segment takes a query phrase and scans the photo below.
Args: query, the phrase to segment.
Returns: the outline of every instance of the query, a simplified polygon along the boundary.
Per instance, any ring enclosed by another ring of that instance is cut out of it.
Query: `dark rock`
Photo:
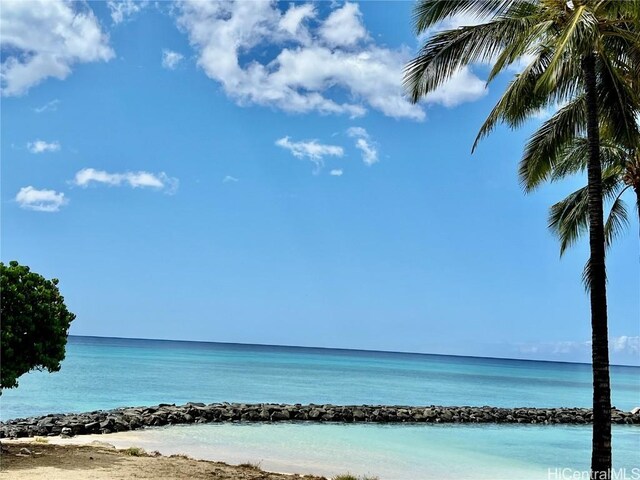
[[[190,402],[184,405],[164,404],[148,407],[134,407],[84,413],[13,419],[0,423],[0,438],[17,438],[31,436],[80,435],[90,433],[108,433],[171,424],[218,422],[310,421],[321,422],[391,422],[414,423],[418,422],[441,423],[528,423],[548,425],[563,424],[587,424],[593,422],[593,415],[590,409],[580,408],[498,408],[486,406],[480,407],[439,407],[434,405],[423,407],[357,405],[359,406],[260,404],[228,403],[208,404]],[[628,412],[612,409],[612,424],[640,425],[640,411]]]
[[[276,421],[289,420],[290,418],[290,414],[288,410],[275,410],[271,415],[271,419],[272,421]]]

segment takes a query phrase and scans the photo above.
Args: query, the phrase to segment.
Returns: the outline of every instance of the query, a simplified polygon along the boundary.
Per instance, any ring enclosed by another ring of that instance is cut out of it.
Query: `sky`
[[[315,3],[223,2],[83,2],[6,0],[0,12],[1,52],[2,261],[17,260],[48,278],[56,277],[69,309],[77,315],[70,334],[350,348],[587,362],[591,356],[589,303],[580,278],[588,253],[586,237],[560,259],[558,242],[546,227],[549,206],[585,183],[584,177],[569,179],[525,195],[517,179],[517,165],[527,138],[550,112],[543,112],[515,132],[501,126],[470,153],[478,129],[519,66],[512,66],[487,87],[488,65],[471,65],[415,106],[406,100],[402,86],[402,68],[423,42],[411,29],[412,2]],[[640,364],[640,297],[638,221],[635,217],[608,254],[608,296],[612,362]],[[470,19],[447,19],[442,28],[459,26]]]

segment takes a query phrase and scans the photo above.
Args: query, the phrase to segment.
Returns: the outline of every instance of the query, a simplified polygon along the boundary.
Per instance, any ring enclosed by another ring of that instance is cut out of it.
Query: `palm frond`
[[[578,239],[588,231],[589,223],[588,200],[588,187],[585,186],[570,194],[566,198],[555,204],[550,208],[549,221],[548,227],[552,232],[560,241],[560,255],[562,256],[568,248],[575,244]],[[621,179],[617,170],[605,169],[603,172],[602,182],[603,196],[610,199],[616,198],[622,187]]]
[[[508,20],[498,20],[486,23],[440,32],[432,36],[420,50],[417,56],[407,64],[404,70],[403,84],[408,92],[410,100],[415,103],[421,98],[441,85],[446,81],[462,67],[474,63],[485,63],[496,57],[513,38],[525,32],[530,26],[525,19],[512,19]]]
[[[561,180],[573,174],[587,171],[589,151],[587,138],[583,137],[575,138],[560,151],[557,159],[549,159],[550,169],[549,180],[553,182]],[[600,152],[601,163],[603,167],[607,168],[611,171],[615,170],[614,174],[621,178],[624,173],[626,163],[629,153],[616,144],[605,139],[601,141]]]
[[[618,19],[626,21],[633,21],[640,24],[640,0],[626,0],[622,1],[618,0],[602,0],[597,3],[596,11],[604,17],[615,20]]]
[[[622,77],[620,69],[615,67],[607,56],[600,56],[598,63],[599,69],[598,95],[600,116],[608,123],[612,135],[617,141],[632,147],[640,134],[638,127],[637,117],[639,113],[638,93],[632,89],[628,79]]]
[[[532,114],[538,111],[548,103],[548,98],[535,94],[535,88],[538,79],[546,67],[551,55],[551,50],[540,47],[534,60],[518,75],[511,81],[502,97],[494,107],[480,129],[472,147],[472,153],[476,149],[481,139],[489,134],[499,122],[505,122],[514,127],[518,125]]]
[[[568,248],[576,242],[588,229],[588,194],[587,187],[584,187],[571,194],[561,201],[555,204],[550,208],[549,223],[548,227],[554,235],[558,237],[560,241],[560,255],[562,256]]]
[[[553,116],[543,123],[527,142],[519,168],[519,175],[521,183],[526,191],[531,191],[549,178],[555,162],[563,148],[571,141],[583,133],[586,122],[586,114],[584,101],[582,95],[557,111]]]
[[[503,50],[495,60],[493,67],[488,76],[487,80],[487,84],[494,80],[496,76],[509,66],[527,54],[535,54],[536,48],[539,38],[543,36],[545,31],[553,26],[553,21],[540,21],[538,6],[526,3],[519,3],[513,5],[504,16],[504,18],[527,20],[529,24],[526,32],[522,31],[519,38],[515,38],[505,46]]]
[[[586,262],[582,275],[582,281],[586,292],[588,293],[591,289],[593,284],[594,278],[594,274],[592,266],[591,259]],[[607,281],[606,276],[606,265],[605,268],[605,282]]]
[[[464,15],[473,16],[479,18],[494,17],[503,14],[515,3],[532,3],[519,0],[485,0],[481,1],[475,0],[420,0],[414,9],[413,16],[415,31],[419,34],[448,18],[458,15]]]
[[[573,12],[572,16],[564,27],[561,35],[553,43],[553,49],[554,53],[546,70],[540,78],[537,88],[547,92],[555,90],[557,84],[560,79],[567,78],[562,74],[567,61],[575,61],[580,58],[582,52],[589,51],[592,46],[597,35],[597,30],[598,24],[597,20],[589,10],[585,4],[576,6]]]
[[[610,210],[604,229],[605,233],[605,242],[607,249],[611,246],[614,240],[628,227],[629,223],[625,202],[622,200],[621,195],[626,188],[625,188],[617,197],[612,204]]]

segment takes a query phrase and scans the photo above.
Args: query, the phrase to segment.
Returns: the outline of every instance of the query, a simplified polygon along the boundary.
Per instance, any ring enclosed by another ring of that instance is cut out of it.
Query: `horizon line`
[[[171,342],[234,345],[290,348],[309,349],[332,350],[354,352],[398,354],[430,356],[469,358],[470,359],[509,360],[528,362],[561,363],[562,364],[587,365],[592,365],[591,363],[574,361],[532,359],[526,358],[483,356],[454,354],[402,351],[336,347],[272,344],[232,342],[175,339],[157,338],[127,337],[91,335],[84,335],[69,334],[68,337],[98,338],[105,339],[154,341]],[[626,364],[616,364],[610,363],[610,366],[623,367],[640,367],[640,365]]]

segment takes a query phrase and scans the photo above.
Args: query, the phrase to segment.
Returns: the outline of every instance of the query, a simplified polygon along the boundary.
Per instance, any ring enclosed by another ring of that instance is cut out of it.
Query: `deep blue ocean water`
[[[513,407],[591,406],[591,376],[590,365],[498,359],[291,347],[82,337],[70,337],[61,371],[54,374],[35,372],[23,376],[17,389],[4,392],[0,400],[0,417],[4,419],[60,412],[76,412],[117,407],[202,401],[362,404],[445,405],[487,405]],[[349,469],[355,473],[379,475],[381,479],[422,478],[547,478],[547,468],[588,469],[590,427],[462,426],[290,425],[201,425],[118,434],[122,441],[172,452],[186,450],[202,457],[232,461],[263,461],[263,466],[282,471],[303,471],[332,474]],[[624,411],[640,405],[640,367],[613,366],[612,371],[613,404]],[[614,428],[614,454],[617,467],[631,469],[640,465],[640,427]]]

